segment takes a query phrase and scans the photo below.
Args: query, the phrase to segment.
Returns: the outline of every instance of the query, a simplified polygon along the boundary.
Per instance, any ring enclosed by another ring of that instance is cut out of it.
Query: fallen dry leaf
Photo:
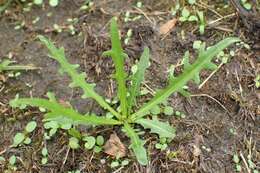
[[[124,145],[116,134],[112,134],[111,133],[110,138],[106,143],[104,147],[104,151],[106,154],[120,158],[125,156],[126,154],[126,149]]]
[[[160,27],[159,32],[161,35],[164,35],[171,31],[175,26],[177,22],[177,20],[178,19],[174,18],[168,21]]]
[[[6,82],[6,80],[5,76],[0,74],[0,81],[5,82]]]

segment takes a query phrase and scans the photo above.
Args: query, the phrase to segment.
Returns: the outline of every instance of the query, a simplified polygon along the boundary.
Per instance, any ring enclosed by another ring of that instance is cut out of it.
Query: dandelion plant
[[[113,106],[108,104],[103,97],[98,94],[95,90],[95,84],[86,82],[86,74],[77,72],[79,65],[74,64],[70,64],[65,56],[64,48],[56,48],[52,42],[43,36],[39,36],[40,41],[48,48],[51,57],[57,61],[58,61],[61,67],[60,71],[69,75],[72,81],[69,86],[73,88],[77,87],[83,90],[82,98],[92,98],[104,109],[114,115],[112,118],[90,114],[83,115],[71,107],[66,107],[58,102],[54,96],[49,94],[49,99],[35,98],[21,98],[17,97],[9,102],[12,107],[17,107],[24,108],[28,105],[43,108],[49,111],[45,115],[45,120],[50,120],[64,118],[68,119],[75,124],[92,125],[117,125],[122,126],[122,130],[130,139],[131,143],[129,147],[135,155],[139,163],[143,165],[147,165],[149,160],[147,152],[145,148],[145,140],[141,138],[139,133],[137,131],[135,124],[139,124],[145,129],[149,129],[151,133],[155,133],[161,138],[174,138],[175,134],[175,128],[171,126],[168,122],[162,122],[159,118],[153,119],[149,116],[149,111],[155,106],[163,102],[176,91],[186,96],[189,94],[183,88],[187,83],[188,81],[192,80],[199,84],[200,80],[199,74],[202,69],[213,69],[217,67],[211,60],[221,51],[233,43],[240,40],[236,38],[226,38],[215,45],[205,50],[205,43],[200,48],[198,57],[193,63],[189,62],[189,53],[186,51],[183,62],[184,66],[182,74],[176,76],[172,76],[167,87],[158,91],[153,98],[142,106],[137,106],[138,98],[140,95],[140,88],[144,78],[146,69],[149,67],[149,50],[146,46],[137,65],[137,71],[129,77],[124,69],[124,60],[127,56],[122,48],[117,25],[115,18],[111,19],[110,34],[112,42],[112,49],[102,55],[111,57],[115,65],[115,79],[117,83],[117,96],[120,102],[119,109]]]

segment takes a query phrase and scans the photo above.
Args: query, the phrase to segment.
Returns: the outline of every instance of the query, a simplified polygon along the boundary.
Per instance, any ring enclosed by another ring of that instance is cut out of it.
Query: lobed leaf
[[[21,106],[28,105],[36,107],[40,107],[50,111],[50,113],[47,113],[47,118],[49,118],[49,119],[62,117],[67,118],[72,121],[79,124],[88,125],[117,125],[122,123],[118,121],[113,119],[109,119],[104,117],[99,117],[95,115],[82,115],[71,108],[64,107],[64,106],[56,102],[38,98],[17,98],[10,101],[10,105],[13,107],[17,107]]]
[[[166,88],[157,92],[153,99],[152,99],[142,107],[138,111],[131,115],[131,120],[134,121],[145,116],[145,112],[149,111],[151,108],[167,99],[172,93],[182,90],[183,86],[185,86],[188,81],[192,79],[198,82],[199,80],[199,74],[201,70],[206,68],[212,63],[211,60],[221,51],[230,45],[231,44],[239,41],[241,41],[237,38],[230,37],[223,40],[218,43],[214,46],[210,47],[209,49],[205,51],[201,48],[198,59],[191,65],[187,67],[184,70],[182,74],[177,77],[174,78]]]
[[[41,42],[47,47],[50,52],[51,57],[60,63],[62,71],[67,73],[71,78],[72,80],[72,84],[71,82],[70,87],[79,87],[83,89],[84,93],[83,98],[89,97],[94,99],[95,100],[99,103],[99,105],[108,110],[114,115],[118,118],[121,118],[120,114],[115,111],[101,96],[94,91],[94,84],[90,84],[85,82],[86,74],[84,73],[78,73],[77,70],[78,65],[73,65],[68,62],[65,56],[64,49],[65,48],[56,48],[52,42],[43,36],[38,36]]]
[[[175,132],[176,132],[175,128],[174,128],[167,123],[161,122],[157,119],[150,120],[148,119],[139,119],[136,121],[135,122],[141,125],[146,129],[150,129],[151,131],[151,133],[155,133],[159,135],[161,139],[165,137],[168,138],[174,138],[175,136]]]
[[[115,73],[115,78],[117,82],[118,88],[118,95],[120,102],[120,107],[122,111],[123,117],[125,117],[126,119],[127,113],[127,102],[126,95],[127,97],[126,78],[126,74],[124,70],[124,58],[127,56],[123,51],[120,40],[119,33],[117,25],[115,18],[113,18],[111,22],[110,28],[110,32],[112,44],[112,49],[103,53],[104,56],[111,56],[114,63],[116,72]]]
[[[145,142],[139,138],[137,134],[134,130],[129,124],[125,123],[124,125],[124,129],[128,137],[130,138],[131,142],[130,148],[132,149],[138,161],[141,165],[147,165],[148,163],[147,153],[145,147],[144,149],[144,144]]]
[[[136,97],[139,93],[140,92],[140,88],[141,84],[144,79],[145,71],[149,66],[149,48],[145,46],[143,54],[141,56],[140,60],[137,65],[137,70],[135,74],[133,74],[132,81],[132,83],[129,90],[130,94],[130,96],[128,100],[128,110],[130,114],[132,107],[132,105],[135,103]]]

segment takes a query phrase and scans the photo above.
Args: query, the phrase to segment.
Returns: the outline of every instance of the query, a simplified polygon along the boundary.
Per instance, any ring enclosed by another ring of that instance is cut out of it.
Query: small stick
[[[204,96],[209,98],[213,100],[218,104],[230,115],[230,113],[225,106],[218,101],[218,100],[211,96],[207,94],[193,94],[195,95],[191,95],[191,97]]]
[[[145,12],[139,8],[135,7],[133,7],[137,10],[141,12],[139,13],[142,13],[149,22],[153,25],[154,25],[154,24],[151,19],[147,16]]]
[[[246,167],[248,173],[251,173],[251,170],[250,170],[248,165],[241,151],[240,152],[240,156],[242,159]]]
[[[213,25],[213,24],[218,22],[224,19],[235,16],[236,14],[237,13],[233,13],[228,15],[227,15],[219,18],[215,20],[208,23],[208,25]]]
[[[218,67],[218,68],[213,71],[203,82],[199,85],[198,89],[201,89],[208,80],[219,70],[224,63],[222,62]]]

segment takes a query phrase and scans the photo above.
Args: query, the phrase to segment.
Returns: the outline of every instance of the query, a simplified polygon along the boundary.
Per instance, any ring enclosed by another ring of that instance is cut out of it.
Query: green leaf
[[[72,136],[69,140],[69,144],[70,148],[75,149],[79,148],[79,140],[77,138],[73,137]]]
[[[48,155],[48,151],[46,147],[42,148],[41,154],[43,154],[41,155],[46,157]]]
[[[78,65],[73,65],[68,62],[65,56],[64,49],[65,48],[61,48],[57,49],[52,42],[43,36],[38,36],[38,37],[43,44],[49,49],[51,57],[60,63],[62,70],[68,74],[71,78],[73,82],[69,85],[72,87],[79,87],[83,89],[84,93],[83,98],[89,97],[92,98],[98,102],[100,106],[104,107],[103,108],[108,110],[113,114],[119,119],[121,117],[119,113],[118,113],[109,105],[107,103],[101,96],[94,91],[94,84],[92,84],[86,83],[85,78],[86,77],[85,73],[78,73],[77,70]]]
[[[161,113],[161,109],[160,106],[156,105],[150,110],[151,114],[156,115],[160,114]]]
[[[31,139],[28,137],[27,136],[23,142],[23,143],[27,145],[31,143]]]
[[[242,168],[240,164],[236,164],[236,170],[237,172],[241,172],[242,170]]]
[[[26,136],[22,133],[16,133],[16,134],[13,139],[13,146],[16,147],[24,141],[25,137]]]
[[[41,164],[45,165],[48,161],[48,159],[49,158],[45,157],[41,159]]]
[[[117,125],[122,123],[116,120],[102,117],[99,117],[95,115],[82,115],[77,112],[71,108],[64,107],[64,106],[56,102],[50,101],[45,99],[35,98],[29,99],[31,98],[25,99],[27,98],[22,99],[17,98],[15,99],[10,101],[10,105],[14,107],[18,107],[21,105],[27,105],[39,107],[43,107],[51,112],[50,114],[45,115],[45,118],[50,121],[56,118],[63,117],[67,118],[78,124],[91,125]]]
[[[13,155],[9,158],[9,164],[11,165],[15,165],[16,161],[16,157],[17,156]]]
[[[33,3],[37,5],[41,5],[43,2],[43,0],[34,0]]]
[[[45,123],[44,124],[44,128],[47,129],[58,129],[59,127],[59,126],[58,122],[54,121],[50,121]]]
[[[112,161],[110,165],[111,168],[114,168],[119,166],[120,165],[118,161]]]
[[[204,34],[205,30],[206,23],[205,20],[203,11],[197,11],[197,13],[199,17],[200,23],[199,30],[201,35]]]
[[[189,17],[190,13],[188,9],[184,7],[181,13],[182,17],[187,18]]]
[[[236,153],[235,155],[234,153],[233,158],[234,163],[239,163],[240,160],[238,155]]]
[[[172,107],[170,106],[166,106],[164,109],[164,114],[167,115],[173,115],[174,111]]]
[[[250,3],[247,3],[243,4],[243,5],[246,10],[251,10],[252,9],[252,5]]]
[[[205,49],[201,48],[198,59],[191,65],[185,69],[184,70],[182,74],[177,77],[174,78],[166,88],[157,92],[155,96],[139,110],[133,114],[131,116],[131,120],[134,121],[137,119],[141,118],[145,115],[144,113],[148,111],[156,105],[166,100],[171,94],[180,90],[186,85],[189,80],[193,79],[197,80],[200,72],[203,69],[208,66],[208,65],[215,56],[221,51],[230,45],[231,44],[239,41],[241,41],[237,38],[230,37],[223,40],[218,43],[214,46],[205,51],[201,51]]]
[[[98,146],[95,146],[94,149],[95,154],[96,153],[100,153],[102,150],[102,148]]]
[[[85,145],[84,145],[87,150],[88,148],[88,150],[93,148],[95,145],[96,141],[95,137],[91,136],[87,136],[83,138],[83,141],[86,141]]]
[[[193,49],[200,49],[202,42],[199,40],[197,40],[193,42]]]
[[[37,128],[37,123],[34,121],[29,122],[26,126],[25,131],[26,129],[26,132],[30,133],[35,130],[36,126]]]
[[[33,70],[37,69],[37,67],[31,66],[27,65],[29,66],[17,65],[9,65],[11,64],[15,62],[16,61],[11,61],[7,59],[8,60],[2,60],[4,61],[0,62],[0,73],[4,71],[8,71],[13,70],[11,71],[24,70]]]
[[[117,82],[118,88],[118,97],[120,101],[120,107],[122,111],[123,117],[126,118],[127,114],[127,102],[126,97],[127,93],[126,84],[126,78],[125,80],[126,74],[124,70],[124,58],[127,56],[123,51],[120,40],[118,28],[115,18],[112,18],[110,28],[110,33],[112,45],[112,49],[103,53],[104,56],[111,56],[114,63],[116,72],[115,73],[115,78]]]
[[[100,135],[98,137],[97,135],[96,141],[97,145],[102,146],[104,143],[104,137]]]
[[[61,124],[61,127],[59,128],[66,130],[68,130],[72,128],[72,123],[65,123]]]
[[[147,153],[145,147],[144,149],[144,144],[145,142],[139,138],[137,134],[134,130],[135,129],[131,128],[129,124],[125,123],[124,125],[124,129],[128,137],[130,138],[131,142],[130,148],[132,149],[138,161],[141,165],[147,165],[148,163]]]
[[[68,130],[68,133],[72,136],[76,138],[81,139],[82,135],[81,134],[77,129],[73,128],[72,128]]]
[[[53,7],[56,7],[58,5],[59,1],[60,0],[49,0],[49,5]]]
[[[188,21],[193,22],[194,21],[198,21],[198,20],[197,16],[191,15],[193,16],[189,16]]]
[[[196,0],[188,0],[188,3],[192,5],[196,3]]]
[[[138,96],[140,92],[140,88],[141,84],[144,79],[145,71],[149,66],[149,48],[145,46],[144,51],[140,59],[140,60],[137,65],[137,71],[133,74],[132,81],[129,91],[130,92],[130,96],[128,100],[128,105],[129,113],[131,112],[132,106],[135,102],[136,98],[136,96]]]
[[[174,138],[175,136],[176,129],[169,125],[169,123],[161,122],[157,119],[150,120],[146,119],[139,119],[135,122],[141,125],[146,129],[150,129],[151,131],[151,133],[155,133],[159,135],[161,139],[165,137],[168,138]]]

